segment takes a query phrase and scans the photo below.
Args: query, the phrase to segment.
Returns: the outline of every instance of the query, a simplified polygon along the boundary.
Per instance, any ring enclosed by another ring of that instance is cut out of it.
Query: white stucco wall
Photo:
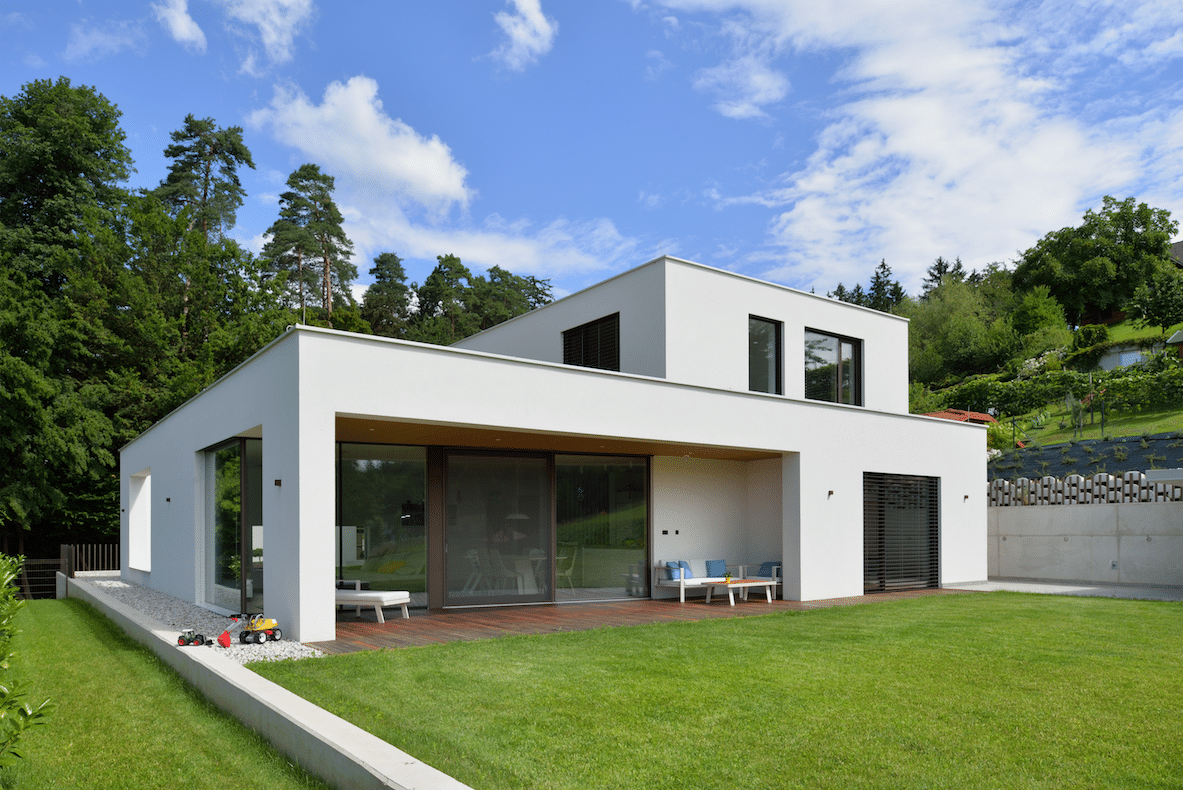
[[[121,549],[125,578],[191,602],[202,603],[204,587],[206,489],[205,448],[238,435],[263,433],[263,513],[266,554],[265,597],[267,613],[299,639],[298,612],[306,632],[325,632],[325,617],[318,626],[300,606],[315,583],[315,566],[299,572],[309,556],[332,553],[331,539],[320,546],[311,530],[299,531],[300,522],[314,523],[324,515],[317,512],[315,500],[301,497],[301,479],[309,487],[323,469],[301,463],[301,421],[297,417],[300,389],[297,333],[289,333],[120,450],[120,469],[151,471],[151,569],[148,573],[128,566],[129,475],[121,480]],[[330,480],[333,423],[329,420]],[[330,526],[333,494],[331,484],[328,494]],[[331,635],[334,620],[329,610],[327,624]],[[310,512],[301,513],[301,504],[305,499]],[[325,584],[332,584],[331,568]]]
[[[663,259],[658,259],[576,293],[456,343],[452,347],[559,363],[563,361],[562,333],[616,312],[620,312],[620,358],[621,372],[665,378],[664,346],[665,342],[665,298],[664,294],[665,266]]]
[[[667,262],[666,287],[667,314],[666,376],[669,380],[741,391],[748,391],[748,318],[753,315],[783,323],[784,396],[799,399],[804,398],[804,334],[806,327],[863,341],[863,392],[865,409],[907,414],[908,408],[908,321],[898,317],[727,272],[671,259]]]
[[[382,417],[419,423],[594,436],[754,450],[780,458],[748,462],[659,457],[654,460],[652,556],[690,552],[761,561],[779,547],[786,564],[786,598],[808,599],[862,595],[862,472],[869,471],[942,477],[941,583],[986,579],[985,480],[985,431],[981,426],[716,388],[679,385],[666,381],[322,330],[298,329],[288,334],[123,449],[122,469],[152,471],[152,572],[124,571],[126,577],[193,601],[204,561],[203,448],[260,425],[263,439],[266,607],[295,638],[311,642],[335,637],[332,597],[335,417]],[[688,527],[682,545],[666,543],[660,531],[682,523]],[[727,524],[744,525],[728,541]]]

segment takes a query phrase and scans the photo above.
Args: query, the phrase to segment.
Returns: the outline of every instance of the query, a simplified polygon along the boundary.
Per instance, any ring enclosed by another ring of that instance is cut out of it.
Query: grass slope
[[[1183,788],[1183,605],[997,593],[951,596],[751,618],[606,629],[580,633],[498,639],[256,666],[255,670],[476,788],[600,788],[645,787],[729,788]]]
[[[18,617],[16,676],[37,701],[50,696],[55,707],[45,726],[32,728],[21,742],[27,759],[0,774],[0,786],[7,788],[68,788],[148,790],[192,786],[210,787],[325,788],[323,784],[293,766],[250,731],[203,700],[158,659],[82,601],[31,600]]]

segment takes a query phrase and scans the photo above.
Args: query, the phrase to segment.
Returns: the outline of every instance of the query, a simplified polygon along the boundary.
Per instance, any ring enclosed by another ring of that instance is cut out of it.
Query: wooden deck
[[[803,611],[836,606],[867,605],[936,595],[971,594],[960,590],[928,589],[805,602],[775,600],[769,604],[762,596],[730,606],[725,596],[718,597],[708,605],[699,597],[680,604],[677,600],[629,600],[593,603],[547,604],[523,606],[456,609],[439,612],[412,609],[410,620],[389,616],[384,624],[377,624],[372,610],[355,617],[352,608],[338,611],[335,641],[308,644],[330,654],[341,654],[368,650],[406,647],[494,638],[518,634],[539,634],[588,630],[595,628],[761,615],[781,611]]]

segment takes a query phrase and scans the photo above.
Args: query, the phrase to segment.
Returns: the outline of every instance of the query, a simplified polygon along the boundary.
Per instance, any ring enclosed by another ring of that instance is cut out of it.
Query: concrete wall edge
[[[180,648],[176,643],[177,631],[130,609],[84,580],[68,579],[68,596],[86,601],[138,642],[147,647],[215,705],[264,737],[272,746],[311,773],[340,788],[394,788],[398,790],[468,790],[472,788],[400,750],[360,728],[316,706],[210,648]]]

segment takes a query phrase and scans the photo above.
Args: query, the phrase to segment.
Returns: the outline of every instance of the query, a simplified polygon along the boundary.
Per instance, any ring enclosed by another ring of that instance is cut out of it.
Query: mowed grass
[[[364,653],[251,668],[476,788],[998,788],[1183,788],[1183,604],[994,593],[957,595],[757,617],[623,628]]]
[[[49,696],[55,707],[46,725],[28,730],[21,742],[26,759],[10,769],[0,769],[0,788],[67,788],[148,790],[153,788],[210,787],[320,788],[328,787],[297,769],[254,734],[203,700],[175,673],[84,602],[69,600],[30,601],[18,617],[16,676],[37,702]]]

